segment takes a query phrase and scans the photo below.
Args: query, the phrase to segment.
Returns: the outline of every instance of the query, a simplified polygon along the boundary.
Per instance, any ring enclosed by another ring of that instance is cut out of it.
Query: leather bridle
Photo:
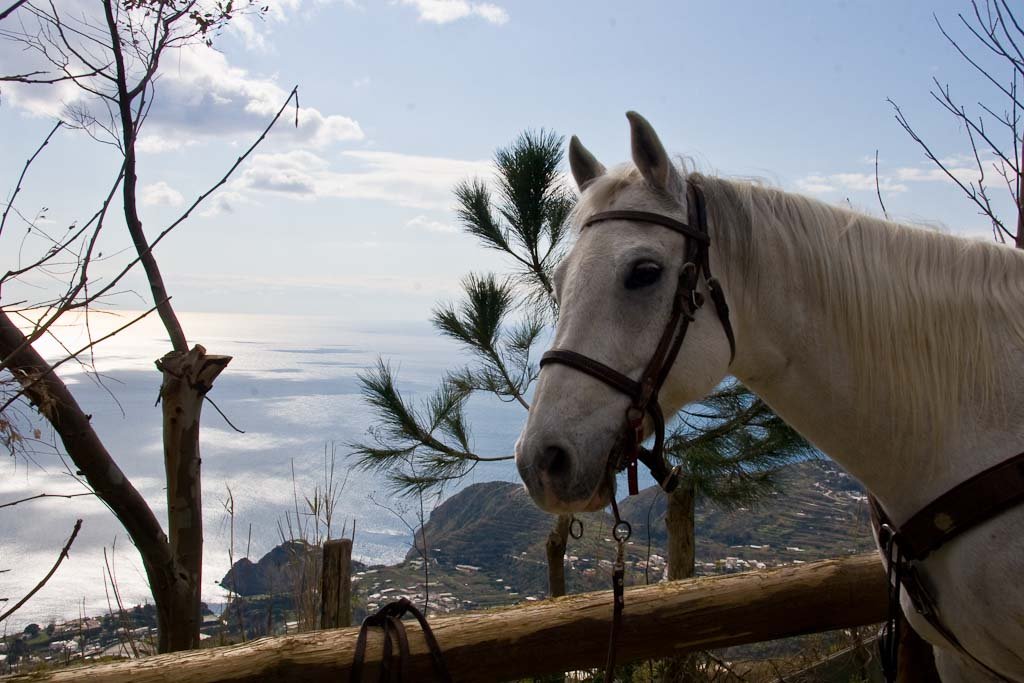
[[[735,355],[735,340],[724,295],[718,280],[711,275],[709,260],[710,237],[708,231],[706,208],[702,189],[692,181],[688,183],[688,223],[662,214],[642,211],[616,210],[593,214],[582,224],[581,230],[601,221],[624,220],[655,225],[672,230],[686,237],[683,256],[684,262],[678,278],[670,315],[655,351],[639,379],[635,380],[598,361],[569,349],[551,349],[542,356],[539,365],[562,364],[584,373],[628,396],[631,400],[626,412],[624,428],[609,454],[609,472],[627,470],[629,492],[632,496],[638,492],[637,461],[643,462],[664,491],[671,492],[677,486],[679,469],[669,467],[664,458],[665,419],[658,401],[658,395],[678,355],[690,325],[704,302],[702,294],[698,291],[699,280],[702,276],[730,346],[730,364]],[[655,442],[651,451],[643,448],[645,416],[650,416],[654,428]]]

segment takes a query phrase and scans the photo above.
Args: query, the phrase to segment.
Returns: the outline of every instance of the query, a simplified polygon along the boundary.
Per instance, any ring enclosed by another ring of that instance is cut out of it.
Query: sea
[[[305,498],[323,483],[333,453],[338,494],[331,533],[355,530],[354,557],[367,563],[395,563],[409,550],[419,504],[393,495],[385,476],[353,467],[350,443],[371,440],[380,421],[361,395],[359,376],[382,360],[394,369],[402,394],[416,406],[428,396],[446,371],[474,362],[470,354],[423,322],[353,322],[330,317],[204,313],[181,313],[180,318],[190,344],[201,343],[209,352],[233,357],[209,396],[225,417],[209,403],[203,409],[201,441],[205,536],[203,598],[212,605],[224,602],[225,592],[217,583],[229,568],[231,557],[256,560],[294,531],[296,515],[310,525]],[[45,587],[0,627],[0,631],[17,632],[32,622],[41,624],[108,612],[115,600],[107,565],[126,606],[153,601],[138,553],[115,516],[95,497],[37,499],[0,509],[0,600],[0,614],[34,586],[54,564],[77,519],[84,524],[66,559]],[[116,461],[165,526],[165,494],[158,394],[161,378],[153,363],[170,349],[155,313],[103,342],[58,370]],[[87,492],[47,425],[23,410],[21,428],[28,438],[17,453],[0,458],[0,504],[39,494],[73,494]],[[471,400],[468,411],[474,450],[484,456],[510,455],[527,413],[521,406],[480,396]],[[466,478],[427,500],[428,509],[470,483],[494,480],[518,480],[513,462],[479,464]],[[87,321],[95,340],[139,315],[135,311],[92,313]],[[75,351],[87,345],[83,318],[71,318],[53,330],[62,345]],[[48,359],[63,355],[57,341],[49,339],[39,348]],[[229,490],[235,514],[229,515]]]

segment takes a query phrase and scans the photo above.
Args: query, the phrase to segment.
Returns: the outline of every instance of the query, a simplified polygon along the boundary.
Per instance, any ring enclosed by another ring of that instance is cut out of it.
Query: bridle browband
[[[709,260],[710,239],[703,190],[693,182],[687,182],[689,223],[658,213],[628,210],[607,211],[592,215],[581,225],[581,230],[595,223],[612,220],[622,220],[657,225],[686,236],[684,251],[684,264],[679,274],[670,315],[655,351],[639,379],[635,380],[600,362],[569,349],[551,349],[540,360],[540,367],[555,363],[569,366],[602,382],[629,397],[632,401],[626,412],[625,426],[609,454],[609,472],[627,470],[629,494],[637,494],[637,461],[643,462],[664,491],[671,492],[678,483],[679,468],[670,468],[664,459],[664,442],[665,420],[658,401],[658,394],[678,355],[690,325],[704,302],[703,295],[697,290],[701,275],[730,345],[730,365],[735,355],[735,340],[729,317],[729,310],[719,282],[711,275]],[[642,448],[644,415],[649,415],[654,428],[655,442],[651,450]]]

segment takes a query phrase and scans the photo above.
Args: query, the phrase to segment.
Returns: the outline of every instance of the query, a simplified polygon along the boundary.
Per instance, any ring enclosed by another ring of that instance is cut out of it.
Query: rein
[[[408,599],[404,597],[383,606],[375,613],[366,617],[362,623],[357,640],[350,676],[350,683],[362,683],[362,678],[369,628],[382,628],[384,637],[378,681],[389,683],[394,679],[400,682],[407,680],[406,675],[409,668],[409,641],[402,618],[408,614],[412,615],[420,625],[430,652],[434,675],[434,679],[443,683],[452,683],[453,679],[448,671],[439,645],[423,613],[412,604]],[[396,672],[392,670],[394,656],[392,652],[396,644],[398,650],[397,657],[398,668]]]
[[[659,213],[625,210],[608,211],[594,214],[582,225],[582,229],[599,222],[611,220],[625,220],[656,225],[687,236],[683,257],[684,263],[679,275],[669,317],[657,346],[640,378],[635,380],[603,363],[569,349],[552,349],[543,354],[539,365],[563,364],[590,376],[628,396],[632,401],[626,411],[624,427],[609,454],[609,470],[617,472],[626,469],[629,495],[638,494],[637,462],[644,462],[663,491],[672,492],[678,484],[679,467],[670,468],[664,458],[665,420],[658,401],[658,394],[678,355],[690,325],[705,301],[698,289],[699,281],[702,276],[730,346],[730,364],[735,356],[735,341],[726,301],[718,280],[712,276],[709,261],[710,240],[704,194],[699,186],[691,182],[687,184],[689,224]],[[650,417],[656,442],[651,450],[643,448],[645,417]]]

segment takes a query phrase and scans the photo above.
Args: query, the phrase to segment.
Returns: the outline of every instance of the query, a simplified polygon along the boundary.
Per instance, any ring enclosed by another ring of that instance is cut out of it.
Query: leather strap
[[[958,535],[1024,502],[1024,451],[1011,458],[970,478],[951,489],[918,512],[900,526],[898,532],[903,551],[908,559],[921,560]]]
[[[543,354],[540,361],[540,367],[554,363],[567,365],[583,372],[633,398],[639,397],[642,391],[640,383],[600,362],[573,351],[565,349],[552,349]]]
[[[900,589],[906,590],[917,612],[960,653],[970,659],[997,678],[999,675],[969,652],[941,620],[933,597],[918,577],[918,565],[934,552],[958,536],[1024,502],[1024,451],[965,480],[934,500],[899,526],[894,523],[874,496],[869,496],[872,524],[882,547],[889,579],[890,601],[889,614],[880,643],[883,667],[888,681],[895,681],[897,666],[900,623],[902,615],[899,599]]]
[[[407,681],[406,676],[409,670],[409,643],[402,617],[410,613],[419,623],[430,651],[434,673],[434,679],[443,683],[452,683],[452,679],[447,669],[438,643],[424,615],[406,597],[382,606],[376,613],[366,617],[362,623],[356,644],[350,676],[350,683],[361,683],[369,628],[380,627],[384,632],[379,681],[390,683],[392,679],[392,652],[395,640],[397,640],[399,665],[396,681]]]
[[[665,215],[649,212],[629,210],[614,210],[593,214],[582,224],[584,228],[594,223],[609,220],[624,220],[656,224],[672,230],[704,244],[710,244],[710,239],[707,233],[691,227],[686,223]]]
[[[615,668],[618,642],[621,632],[624,603],[624,563],[620,560],[615,563],[613,570],[613,613],[609,641],[609,646],[606,659],[604,680],[610,683],[614,683],[614,672]]]

